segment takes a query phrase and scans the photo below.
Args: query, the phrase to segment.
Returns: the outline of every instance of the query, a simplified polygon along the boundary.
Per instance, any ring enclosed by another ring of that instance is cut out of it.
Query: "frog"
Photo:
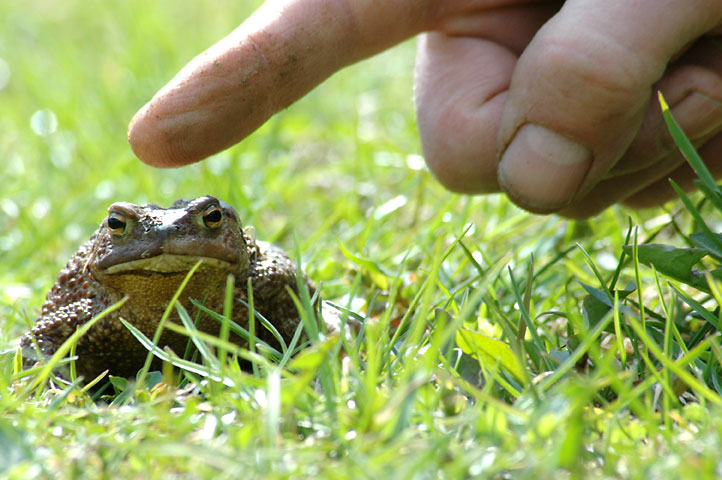
[[[80,327],[110,307],[122,301],[121,305],[101,318],[77,341],[75,366],[78,375],[89,381],[106,372],[116,376],[132,378],[145,363],[148,351],[120,320],[126,321],[149,338],[153,338],[166,309],[191,269],[200,262],[178,299],[202,332],[219,336],[222,324],[207,312],[223,312],[228,278],[233,277],[232,321],[244,328],[249,328],[249,283],[251,288],[254,311],[270,322],[288,345],[301,325],[299,311],[290,292],[298,296],[301,284],[313,295],[315,286],[282,249],[270,243],[255,239],[254,227],[244,227],[234,208],[209,194],[200,198],[176,200],[168,209],[155,204],[136,205],[128,202],[113,202],[98,229],[71,257],[48,292],[34,327],[21,338],[20,345],[26,366],[48,358]],[[164,328],[156,345],[183,356],[189,344],[189,336]],[[275,348],[280,348],[276,335],[256,321],[256,338]],[[242,347],[248,347],[247,341],[234,333],[228,339]],[[179,314],[174,307],[168,321],[180,324]]]

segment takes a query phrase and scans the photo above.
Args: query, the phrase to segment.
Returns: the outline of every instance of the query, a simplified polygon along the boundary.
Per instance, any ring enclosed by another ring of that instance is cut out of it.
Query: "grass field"
[[[458,196],[444,191],[423,167],[412,106],[413,41],[339,73],[241,144],[205,162],[177,170],[153,170],[134,158],[124,136],[129,119],[186,61],[241,22],[259,2],[85,2],[0,2],[0,257],[0,478],[712,478],[722,476],[722,353],[717,335],[719,292],[683,278],[669,279],[623,253],[623,245],[648,241],[683,247],[699,226],[678,201],[645,213],[612,208],[588,223],[526,214],[499,196],[481,198]],[[97,227],[112,201],[167,205],[177,198],[212,194],[232,204],[260,237],[297,252],[308,275],[323,286],[323,297],[348,308],[365,321],[363,333],[340,354],[341,338],[321,339],[283,369],[264,363],[252,374],[221,364],[217,380],[166,384],[152,374],[142,386],[115,382],[115,393],[94,399],[79,389],[45,383],[34,388],[14,364],[17,341],[36,318],[45,293],[66,260]],[[720,215],[706,202],[700,210],[710,225],[720,225]],[[655,265],[662,273],[672,260],[669,251]],[[720,258],[710,254],[702,267],[713,271]]]

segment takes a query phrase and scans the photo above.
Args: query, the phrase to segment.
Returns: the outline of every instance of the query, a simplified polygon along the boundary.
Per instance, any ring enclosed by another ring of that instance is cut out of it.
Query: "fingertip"
[[[208,156],[188,149],[186,143],[182,141],[183,135],[176,131],[170,134],[167,123],[159,113],[154,112],[153,100],[140,109],[130,121],[127,133],[128,141],[132,150],[136,157],[146,164],[158,168],[173,168],[197,162]]]
[[[133,152],[141,161],[151,166],[158,167],[169,167],[173,164],[167,156],[160,153],[156,147],[158,143],[153,140],[153,128],[147,126],[147,115],[148,103],[133,116],[128,127],[127,135],[128,141]]]
[[[127,139],[132,151],[136,157],[148,165],[154,166],[157,164],[153,160],[147,153],[147,142],[143,135],[142,120],[142,109],[134,115],[129,124],[127,132]]]

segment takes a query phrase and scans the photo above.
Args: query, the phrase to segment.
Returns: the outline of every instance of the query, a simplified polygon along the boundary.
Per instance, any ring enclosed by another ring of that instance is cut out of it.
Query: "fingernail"
[[[671,107],[671,113],[682,127],[687,135],[692,140],[698,140],[718,131],[722,128],[722,102],[699,93],[694,92],[686,96],[681,102]]]
[[[502,156],[498,170],[499,183],[513,201],[528,209],[541,212],[547,212],[557,210],[569,204],[579,189],[592,163],[592,155],[588,149],[570,138],[535,124],[527,124],[520,128]]]

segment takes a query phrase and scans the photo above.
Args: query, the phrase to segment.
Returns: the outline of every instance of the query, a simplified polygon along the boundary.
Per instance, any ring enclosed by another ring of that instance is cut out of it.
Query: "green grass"
[[[131,115],[184,63],[247,16],[254,6],[243,2],[158,2],[149,6],[139,1],[95,3],[72,1],[0,2],[0,81],[9,69],[9,81],[0,91],[0,155],[4,166],[0,191],[0,353],[0,478],[299,478],[711,478],[722,474],[721,353],[718,337],[720,288],[710,288],[690,271],[670,270],[669,254],[630,245],[654,242],[702,250],[706,271],[718,267],[715,238],[692,236],[703,217],[714,231],[721,215],[695,195],[688,205],[700,209],[696,219],[678,202],[655,211],[633,212],[613,207],[589,223],[527,215],[499,196],[472,198],[446,193],[422,167],[411,102],[414,44],[409,43],[341,72],[237,146],[201,164],[175,170],[155,170],[135,160],[124,138]],[[323,284],[324,297],[364,318],[363,332],[349,341],[330,335],[281,367],[262,358],[253,372],[240,372],[229,359],[206,357],[206,381],[200,372],[188,373],[179,385],[151,372],[140,386],[118,380],[102,399],[93,399],[76,386],[28,385],[35,376],[21,377],[14,365],[17,340],[37,316],[45,292],[70,254],[95,230],[110,203],[120,200],[163,204],[208,193],[230,202],[261,237],[296,252],[310,277]]]

